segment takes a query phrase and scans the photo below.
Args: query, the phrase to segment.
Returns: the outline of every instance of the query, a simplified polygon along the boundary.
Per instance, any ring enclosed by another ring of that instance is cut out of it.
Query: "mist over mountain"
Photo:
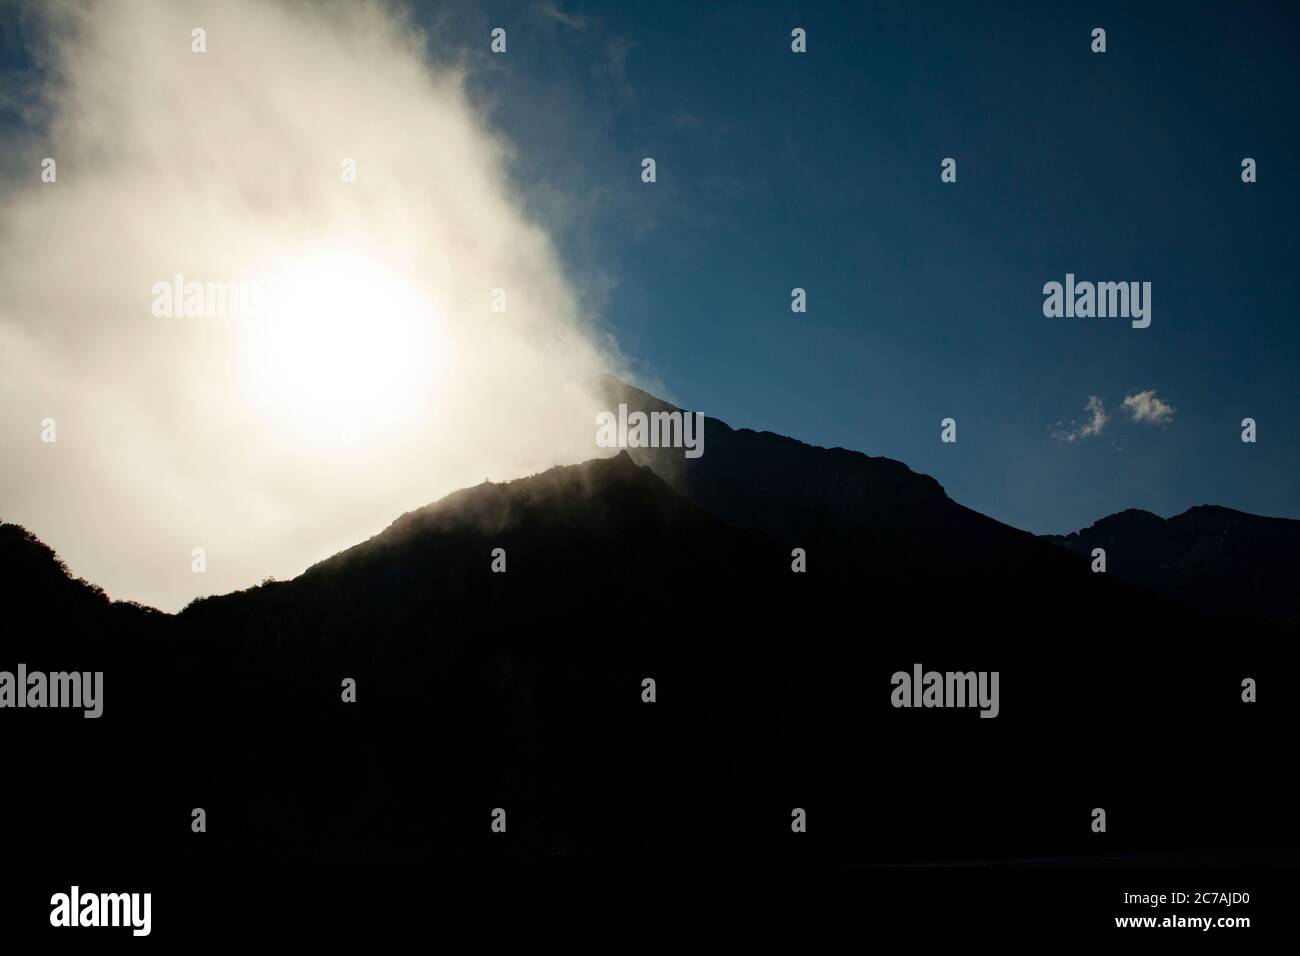
[[[13,621],[3,666],[103,669],[107,703],[93,731],[151,755],[132,764],[130,786],[103,788],[87,811],[78,780],[120,777],[120,751],[94,752],[76,764],[58,760],[63,715],[24,710],[16,755],[33,779],[17,840],[99,863],[126,853],[151,864],[481,864],[504,859],[793,860],[842,863],[1139,855],[1179,850],[1219,858],[1295,850],[1294,833],[1279,834],[1264,814],[1230,814],[1231,825],[1206,826],[1204,802],[1240,799],[1227,776],[1207,781],[1202,763],[1207,748],[1252,768],[1255,803],[1282,799],[1281,766],[1268,759],[1280,698],[1245,709],[1238,702],[1240,677],[1276,667],[1290,652],[1261,625],[1224,623],[1110,574],[1092,574],[1084,557],[955,504],[937,483],[897,462],[705,420],[705,455],[688,461],[679,449],[626,449],[505,483],[485,482],[398,517],[385,531],[286,580],[194,602],[177,616],[110,601],[89,583],[73,581],[51,550],[14,525],[0,528],[0,599]],[[900,710],[891,705],[891,674],[917,667],[1000,672],[1003,698],[995,721],[968,710]],[[1128,737],[1174,713],[1193,713],[1195,733],[1161,740],[1159,761]],[[1106,799],[1123,806],[1125,824],[1100,848],[1079,816]],[[792,843],[790,808],[806,808],[817,825]],[[116,823],[84,832],[64,825],[86,811]],[[209,833],[189,832],[190,808],[206,809]],[[508,834],[489,831],[492,809],[507,809]],[[1209,669],[1200,651],[1233,639]],[[807,572],[792,572],[792,549],[806,549]],[[341,683],[355,680],[356,703],[341,702]],[[645,678],[657,684],[656,702],[642,701]],[[622,386],[623,401],[658,402]],[[1118,667],[1132,693],[1112,693]]]

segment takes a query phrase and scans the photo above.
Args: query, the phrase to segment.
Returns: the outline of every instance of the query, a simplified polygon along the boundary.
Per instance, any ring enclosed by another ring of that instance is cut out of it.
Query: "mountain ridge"
[[[1300,520],[1262,516],[1216,505],[1197,505],[1168,518],[1140,509],[1127,509],[1099,519],[1084,529],[1064,535],[1043,535],[1042,538],[1081,556],[1090,556],[1096,547],[1106,550],[1108,571],[1139,586],[1169,595],[1199,611],[1283,622],[1300,617]]]
[[[496,522],[498,532],[515,519],[514,512],[571,494],[589,493],[597,461],[613,461],[600,480],[647,480],[647,476],[728,525],[757,530],[789,549],[802,548],[824,566],[826,561],[896,576],[915,569],[940,577],[985,581],[1001,576],[1033,578],[1085,574],[1094,547],[1107,547],[1109,574],[1139,587],[1166,595],[1206,613],[1286,621],[1300,611],[1300,521],[1259,516],[1216,505],[1197,505],[1167,519],[1135,507],[1099,519],[1088,527],[1065,535],[1036,535],[998,521],[952,500],[938,481],[895,460],[838,447],[825,448],[771,432],[732,426],[704,415],[705,455],[689,460],[673,448],[592,449],[598,457],[519,478],[467,487],[398,516],[376,535],[313,563],[294,579],[319,575],[417,531],[461,527],[467,521]],[[595,385],[607,405],[627,404],[633,411],[682,411],[680,407],[610,376],[601,376]],[[226,596],[197,597],[185,610]],[[243,594],[260,589],[256,586],[231,593]]]
[[[1204,735],[1162,739],[1159,762],[1144,748],[1098,747],[1098,735],[1157,725],[1195,705],[1213,738],[1258,775],[1261,791],[1280,793],[1253,708],[1240,705],[1239,675],[1267,672],[1279,645],[1260,625],[1214,619],[1109,574],[1091,574],[1085,557],[962,507],[904,466],[707,423],[705,457],[679,470],[656,449],[625,449],[508,482],[474,485],[398,517],[378,534],[315,564],[298,577],[195,601],[176,616],[152,614],[73,585],[54,553],[15,528],[0,535],[0,602],[13,618],[7,652],[31,668],[103,670],[107,693],[102,725],[158,755],[133,769],[135,787],[96,792],[96,811],[115,824],[86,831],[65,825],[85,810],[83,780],[121,775],[118,746],[62,760],[65,729],[53,722],[16,736],[16,757],[44,787],[10,838],[20,851],[150,859],[163,866],[273,862],[350,865],[648,858],[843,863],[951,860],[1099,852],[1080,810],[1078,780],[1089,780],[1087,795],[1143,788],[1166,796],[1141,827],[1117,828],[1102,852],[1120,855],[1180,845],[1204,826],[1201,803],[1176,796],[1204,789]],[[922,666],[999,673],[1005,695],[996,721],[966,711],[893,708],[889,675]],[[1234,821],[1196,851],[1290,847],[1256,819]],[[789,842],[790,807],[807,807],[821,837]],[[490,808],[509,808],[509,839],[498,839],[487,827]],[[190,840],[187,812],[204,806],[213,832]],[[1114,694],[1116,667],[1136,692]],[[984,788],[986,778],[1026,784]]]

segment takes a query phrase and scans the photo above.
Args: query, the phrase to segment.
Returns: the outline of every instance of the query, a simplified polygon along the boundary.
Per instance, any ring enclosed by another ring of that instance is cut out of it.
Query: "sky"
[[[1284,4],[979,3],[717,3],[671,6],[635,3],[543,5],[551,16],[524,16],[514,4],[475,5],[447,19],[458,33],[511,27],[506,55],[479,50],[469,86],[519,148],[519,181],[540,186],[535,203],[577,274],[605,281],[586,301],[606,319],[638,371],[681,403],[727,421],[898,459],[937,478],[956,501],[1038,533],[1070,531],[1130,506],[1168,516],[1207,502],[1275,516],[1300,517],[1300,331],[1295,320],[1296,125],[1289,121],[1297,95],[1296,7]],[[1150,281],[1153,323],[1141,330],[1119,319],[1044,318],[1042,286],[1071,274],[1088,281]],[[1099,432],[1067,440],[1094,420],[1094,397],[1107,419]],[[807,313],[790,312],[790,289],[807,289]],[[654,156],[658,182],[640,183],[639,162]],[[957,443],[940,442],[940,420],[957,419]],[[791,53],[790,30],[807,30],[807,54]],[[941,183],[940,162],[957,159],[957,182]],[[1257,160],[1258,181],[1241,182],[1242,158]],[[1094,27],[1108,31],[1105,54],[1090,51]],[[1245,417],[1257,419],[1257,443],[1240,441]],[[551,194],[580,199],[548,215]],[[1148,395],[1141,421],[1123,402]],[[1173,408],[1170,415],[1149,414],[1152,398]]]
[[[500,481],[585,455],[574,383],[605,370],[729,423],[898,459],[938,479],[956,501],[1035,533],[1072,531],[1129,506],[1169,515],[1203,503],[1300,518],[1300,401],[1293,232],[1297,13],[1279,4],[657,3],[147,3],[0,4],[0,442],[0,517],[25,524],[108,593],[174,610],[193,597],[284,576],[378,531],[399,514],[487,476]],[[212,281],[251,280],[279,295],[274,328],[150,314],[155,282],[177,273]],[[1152,322],[1044,316],[1043,286],[1070,273],[1080,280],[1150,282]],[[57,183],[40,181],[41,158],[58,159]],[[486,308],[492,288],[506,290],[505,314]],[[1241,182],[1242,157],[1257,160],[1258,182]],[[1241,442],[1242,418],[1257,419],[1258,442]],[[940,442],[941,419],[956,419],[957,442]],[[193,52],[190,29],[203,25],[208,50]],[[943,158],[956,159],[957,182],[940,181]],[[806,289],[807,312],[791,312],[793,288]],[[806,30],[807,53],[791,51],[792,29]],[[57,421],[57,443],[40,440],[45,418]],[[342,159],[355,159],[356,181],[340,182]],[[491,52],[492,29],[505,29],[506,52]],[[1091,52],[1095,27],[1106,29],[1106,53]],[[642,182],[643,158],[656,160],[656,182]],[[204,548],[204,576],[194,574],[192,548]]]

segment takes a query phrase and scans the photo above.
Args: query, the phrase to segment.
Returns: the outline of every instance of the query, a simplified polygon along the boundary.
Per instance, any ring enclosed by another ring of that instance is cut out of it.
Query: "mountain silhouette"
[[[1,714],[21,730],[14,757],[36,783],[22,794],[12,839],[18,851],[61,853],[91,869],[126,855],[158,866],[286,864],[488,864],[505,859],[864,863],[1104,856],[1112,860],[1157,851],[1225,858],[1294,852],[1295,836],[1266,811],[1285,798],[1276,725],[1280,697],[1243,707],[1240,679],[1287,668],[1290,653],[1261,623],[1224,621],[1111,574],[1093,574],[1085,557],[953,503],[936,481],[889,460],[705,421],[705,455],[687,460],[680,449],[600,449],[592,460],[509,482],[479,484],[397,518],[385,531],[286,580],[195,601],[177,616],[109,600],[21,527],[0,526],[0,598],[12,624],[3,667],[104,670],[106,706],[100,720],[25,710]],[[918,665],[942,671],[998,671],[1003,695],[997,719],[949,709],[898,709],[891,704],[891,675]],[[1231,775],[1205,775],[1207,750],[1251,767],[1250,813]],[[1088,828],[1090,808],[1111,804],[1125,821],[1101,847]],[[1142,745],[1141,731],[1190,713],[1195,733]],[[107,744],[64,761],[69,726]],[[659,400],[610,380],[613,397],[647,406]],[[808,810],[808,833],[791,834],[792,807]],[[210,832],[191,834],[189,813],[204,807]],[[85,779],[111,781],[87,809]],[[507,810],[507,834],[489,830],[492,809]],[[89,812],[112,826],[68,828]],[[355,681],[356,703],[342,702],[343,681]],[[793,571],[794,549],[805,549],[807,571]],[[1223,807],[1222,823],[1206,821],[1205,805]],[[655,681],[656,701],[643,701],[646,679]]]
[[[1085,529],[1063,536],[1043,536],[1078,554],[1089,557],[1095,547],[1106,550],[1108,572],[1137,585],[1167,594],[1193,607],[1211,613],[1235,617],[1294,622],[1300,615],[1300,521],[1253,515],[1218,506],[1200,505],[1168,519],[1134,508],[1103,518]]]
[[[801,546],[833,559],[900,572],[913,567],[950,578],[1029,574],[1040,577],[1078,573],[1080,565],[1045,546],[1031,534],[1010,527],[952,501],[934,478],[916,473],[899,461],[839,448],[825,449],[769,432],[737,429],[707,415],[704,420],[705,455],[687,460],[678,448],[628,448],[632,459],[651,468],[680,493],[727,522],[758,527],[788,545]],[[626,404],[628,411],[659,412],[681,409],[606,375],[597,384],[607,409]]]
[[[1078,563],[1064,561],[1043,543],[1059,545],[1090,562],[1094,547],[1107,548],[1107,571],[1116,578],[1172,597],[1205,613],[1260,620],[1284,620],[1300,616],[1300,521],[1252,515],[1216,506],[1199,506],[1168,520],[1131,508],[1074,534],[1037,536],[1017,530],[952,501],[933,478],[915,473],[902,462],[839,448],[825,449],[772,433],[732,428],[717,419],[705,417],[705,454],[697,459],[685,459],[680,449],[629,448],[632,459],[653,469],[681,493],[728,522],[759,527],[785,543],[809,545],[823,556],[894,569],[910,567],[964,581],[1027,575],[1040,580],[1080,572]],[[682,411],[673,405],[608,375],[596,382],[604,408],[649,412]]]

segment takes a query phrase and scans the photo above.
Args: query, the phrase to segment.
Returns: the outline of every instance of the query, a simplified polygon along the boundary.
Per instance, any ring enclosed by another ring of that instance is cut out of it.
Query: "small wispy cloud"
[[[1172,405],[1158,398],[1154,389],[1149,389],[1124,397],[1122,406],[1134,422],[1155,425],[1164,424],[1171,420],[1176,410]]]
[[[1109,415],[1105,410],[1103,400],[1098,396],[1090,396],[1085,407],[1086,419],[1081,423],[1073,420],[1068,427],[1062,427],[1062,423],[1057,422],[1057,430],[1053,432],[1053,438],[1069,443],[1073,443],[1083,438],[1100,435],[1109,421]]]
[[[543,16],[573,30],[581,31],[586,29],[587,25],[586,19],[579,15],[571,14],[563,10],[552,0],[541,0],[536,7],[537,11]]]
[[[629,38],[622,36],[612,36],[606,42],[602,56],[590,70],[592,76],[597,80],[607,85],[612,95],[623,105],[631,104],[636,98],[636,91],[627,74],[627,61],[629,52],[637,48],[637,44]]]

